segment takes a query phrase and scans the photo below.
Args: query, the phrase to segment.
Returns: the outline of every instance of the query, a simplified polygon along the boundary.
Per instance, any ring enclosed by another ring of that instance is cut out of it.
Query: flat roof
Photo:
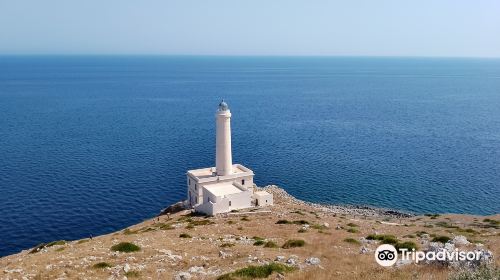
[[[214,167],[203,168],[199,169],[190,170],[189,169],[187,173],[193,177],[198,181],[203,182],[207,182],[217,180],[217,177],[221,179],[237,178],[241,176],[252,176],[254,175],[253,171],[244,166],[240,164],[232,164],[233,173],[225,176],[217,176],[216,173],[216,168]]]
[[[271,194],[265,191],[258,191],[256,192],[255,193],[255,194],[260,196],[271,195]]]
[[[231,182],[221,182],[223,183],[214,184],[206,186],[204,186],[205,189],[211,193],[216,196],[221,196],[238,193],[243,192]]]

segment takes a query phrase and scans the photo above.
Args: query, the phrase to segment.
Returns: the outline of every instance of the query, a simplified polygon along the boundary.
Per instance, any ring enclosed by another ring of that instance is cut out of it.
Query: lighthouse
[[[209,215],[215,215],[221,213],[226,213],[234,210],[245,209],[253,207],[265,207],[273,205],[273,198],[272,194],[262,191],[258,191],[253,181],[254,177],[254,172],[241,164],[233,164],[232,160],[231,139],[231,113],[227,103],[222,100],[219,104],[215,115],[216,121],[216,146],[215,167],[209,167],[187,171],[187,199],[184,204],[195,211]]]
[[[231,127],[230,125],[231,113],[227,104],[223,99],[218,107],[216,114],[216,174],[219,176],[224,176],[232,174],[232,162],[231,139]]]

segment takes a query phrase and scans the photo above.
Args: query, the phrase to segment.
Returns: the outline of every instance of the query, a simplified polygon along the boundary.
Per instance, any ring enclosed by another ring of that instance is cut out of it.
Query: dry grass
[[[457,230],[457,228],[441,227],[446,223],[468,231],[476,239],[484,240],[485,244],[497,257],[500,253],[500,237],[494,227],[496,221],[500,220],[500,215],[487,217],[463,215],[441,215],[433,217],[423,216],[399,220],[390,220],[391,224],[383,224],[384,217],[362,219],[349,216],[334,215],[309,206],[291,204],[277,198],[271,213],[250,213],[245,221],[239,216],[205,218],[189,215],[185,212],[171,215],[171,219],[161,216],[159,222],[152,218],[128,229],[133,234],[126,234],[122,231],[79,241],[71,241],[64,244],[43,247],[37,253],[29,254],[29,250],[0,259],[0,279],[22,279],[21,273],[3,271],[8,270],[22,269],[24,273],[33,275],[33,279],[57,279],[64,273],[66,279],[108,279],[113,268],[129,264],[131,268],[129,277],[160,279],[171,279],[178,271],[187,271],[190,267],[206,265],[207,270],[212,267],[222,270],[222,274],[229,273],[248,266],[248,255],[257,256],[259,260],[271,262],[279,255],[287,257],[295,254],[304,269],[286,273],[286,279],[447,279],[450,270],[424,265],[408,265],[401,268],[384,269],[375,263],[373,254],[359,254],[361,244],[344,242],[348,239],[358,240],[371,234],[392,235],[400,242],[414,242],[418,244],[423,232],[437,236],[452,236],[447,230]],[[128,242],[140,246],[140,250],[129,254],[110,251],[111,247],[122,242]],[[305,241],[306,246],[284,249],[264,245],[269,244],[281,245],[293,239]],[[318,257],[321,261],[321,267],[305,265],[304,260],[309,257]],[[335,225],[347,225],[360,231],[350,233],[345,230],[335,230]],[[101,262],[108,263],[115,267],[95,270],[92,266]],[[172,260],[161,251],[169,250],[183,259]],[[305,221],[311,225],[310,229],[301,233],[297,232]],[[187,234],[193,238],[179,238],[189,224],[193,226]],[[254,239],[246,243],[235,239],[243,236]],[[221,250],[232,255],[223,259],[218,255]],[[253,246],[254,241],[262,240],[264,246]],[[374,251],[378,244],[363,244]],[[121,277],[126,276],[122,269],[117,269]],[[209,275],[206,279],[215,279],[219,275]],[[279,220],[288,220],[282,224],[275,224]],[[200,260],[198,256],[204,256],[210,260]],[[227,235],[233,235],[232,240],[227,240]],[[326,221],[331,227],[322,226]],[[63,246],[64,251],[58,251]],[[431,228],[427,225],[436,225]]]

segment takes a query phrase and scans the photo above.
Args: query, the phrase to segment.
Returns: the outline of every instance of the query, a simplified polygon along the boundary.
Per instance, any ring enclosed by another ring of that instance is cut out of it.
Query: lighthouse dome
[[[223,99],[219,105],[219,111],[228,111],[229,107],[228,109],[228,105]]]

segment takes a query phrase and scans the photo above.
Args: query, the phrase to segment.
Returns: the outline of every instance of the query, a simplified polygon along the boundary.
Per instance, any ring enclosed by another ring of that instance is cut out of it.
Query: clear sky
[[[130,0],[0,0],[0,54],[151,54],[224,55],[357,55],[380,56],[439,56],[500,57],[500,0],[345,0],[341,1],[327,0]]]

